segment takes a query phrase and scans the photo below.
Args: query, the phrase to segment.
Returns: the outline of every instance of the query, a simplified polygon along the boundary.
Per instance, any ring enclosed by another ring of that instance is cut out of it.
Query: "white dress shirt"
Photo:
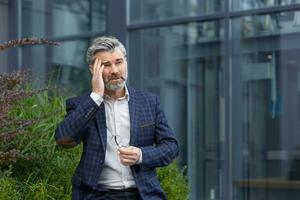
[[[125,96],[117,99],[113,99],[107,95],[101,96],[96,93],[92,92],[90,96],[97,104],[99,106],[103,101],[105,106],[106,123],[107,131],[107,145],[105,159],[100,177],[98,184],[99,184],[106,188],[115,189],[121,189],[133,187],[136,187],[136,184],[132,175],[131,170],[129,166],[124,166],[120,161],[117,149],[118,147],[113,136],[117,136],[118,143],[122,146],[129,146],[130,136],[130,121],[128,101],[129,101],[129,95],[127,87],[125,87]],[[141,163],[142,159],[141,153],[138,163]]]

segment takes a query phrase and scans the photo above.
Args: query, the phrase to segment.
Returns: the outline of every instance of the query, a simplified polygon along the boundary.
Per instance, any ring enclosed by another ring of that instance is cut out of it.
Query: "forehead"
[[[103,61],[113,61],[117,59],[124,59],[124,56],[120,49],[115,49],[115,50],[111,52],[109,51],[101,51],[97,52],[94,56],[94,58],[97,58]]]

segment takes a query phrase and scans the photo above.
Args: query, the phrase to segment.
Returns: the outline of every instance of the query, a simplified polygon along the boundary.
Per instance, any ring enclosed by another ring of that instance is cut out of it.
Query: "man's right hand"
[[[103,70],[104,66],[101,61],[100,59],[96,58],[92,67],[92,82],[91,80],[92,87],[92,91],[102,96],[103,96],[104,92],[104,83],[102,75]]]

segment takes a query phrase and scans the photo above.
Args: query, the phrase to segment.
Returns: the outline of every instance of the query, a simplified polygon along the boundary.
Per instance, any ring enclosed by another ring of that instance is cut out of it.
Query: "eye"
[[[123,63],[123,61],[121,60],[119,61],[117,61],[116,64],[118,65]]]

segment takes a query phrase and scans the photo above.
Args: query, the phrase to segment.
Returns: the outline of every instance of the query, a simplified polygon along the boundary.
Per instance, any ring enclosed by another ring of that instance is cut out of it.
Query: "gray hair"
[[[114,52],[115,50],[115,49],[119,48],[120,50],[126,58],[126,50],[124,46],[117,38],[110,36],[100,36],[102,37],[98,37],[93,40],[88,49],[86,55],[86,60],[88,64],[91,64],[94,60],[94,56],[97,52],[102,51]]]

